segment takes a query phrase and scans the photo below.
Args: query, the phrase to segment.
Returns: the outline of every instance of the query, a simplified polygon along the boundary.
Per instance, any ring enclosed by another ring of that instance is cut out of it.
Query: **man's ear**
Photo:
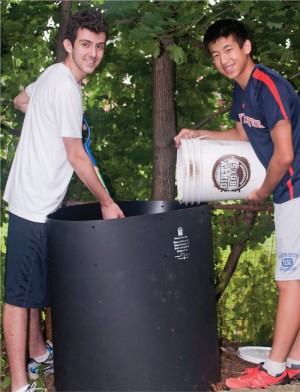
[[[67,53],[70,53],[68,54],[72,53],[73,49],[72,42],[71,44],[70,40],[66,39],[63,41],[63,45]]]
[[[250,54],[252,50],[252,46],[251,41],[247,39],[244,43],[243,48],[246,54]]]

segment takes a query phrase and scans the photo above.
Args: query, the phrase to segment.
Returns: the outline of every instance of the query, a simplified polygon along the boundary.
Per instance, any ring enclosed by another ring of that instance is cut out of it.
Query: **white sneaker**
[[[42,362],[37,362],[35,359],[31,358],[28,359],[27,366],[29,377],[32,380],[37,380],[40,374],[43,376],[46,376],[54,372],[53,365],[53,347],[52,342],[48,340],[46,343],[46,347],[49,353],[49,355],[46,361]]]

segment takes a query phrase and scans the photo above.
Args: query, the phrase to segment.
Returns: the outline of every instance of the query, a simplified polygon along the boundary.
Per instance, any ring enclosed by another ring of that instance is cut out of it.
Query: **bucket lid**
[[[237,353],[240,358],[246,361],[253,363],[258,364],[262,362],[265,362],[270,353],[271,349],[270,347],[256,346],[247,346],[245,347],[241,347],[238,349],[238,353]]]

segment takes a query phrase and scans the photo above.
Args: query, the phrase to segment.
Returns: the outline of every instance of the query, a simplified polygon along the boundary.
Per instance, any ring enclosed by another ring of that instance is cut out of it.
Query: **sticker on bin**
[[[189,259],[190,254],[189,251],[190,245],[189,241],[189,237],[186,235],[184,235],[184,231],[182,227],[178,227],[177,232],[177,236],[175,236],[173,242],[175,253],[176,253],[175,258],[178,261],[185,260]]]

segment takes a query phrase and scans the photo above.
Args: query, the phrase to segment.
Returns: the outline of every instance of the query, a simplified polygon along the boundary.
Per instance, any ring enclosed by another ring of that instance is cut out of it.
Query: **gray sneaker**
[[[54,372],[53,365],[53,347],[52,342],[48,340],[46,343],[46,347],[48,352],[49,352],[49,355],[46,361],[42,362],[38,362],[32,358],[28,358],[27,366],[29,377],[32,380],[37,380],[39,376],[39,375],[46,376]]]

